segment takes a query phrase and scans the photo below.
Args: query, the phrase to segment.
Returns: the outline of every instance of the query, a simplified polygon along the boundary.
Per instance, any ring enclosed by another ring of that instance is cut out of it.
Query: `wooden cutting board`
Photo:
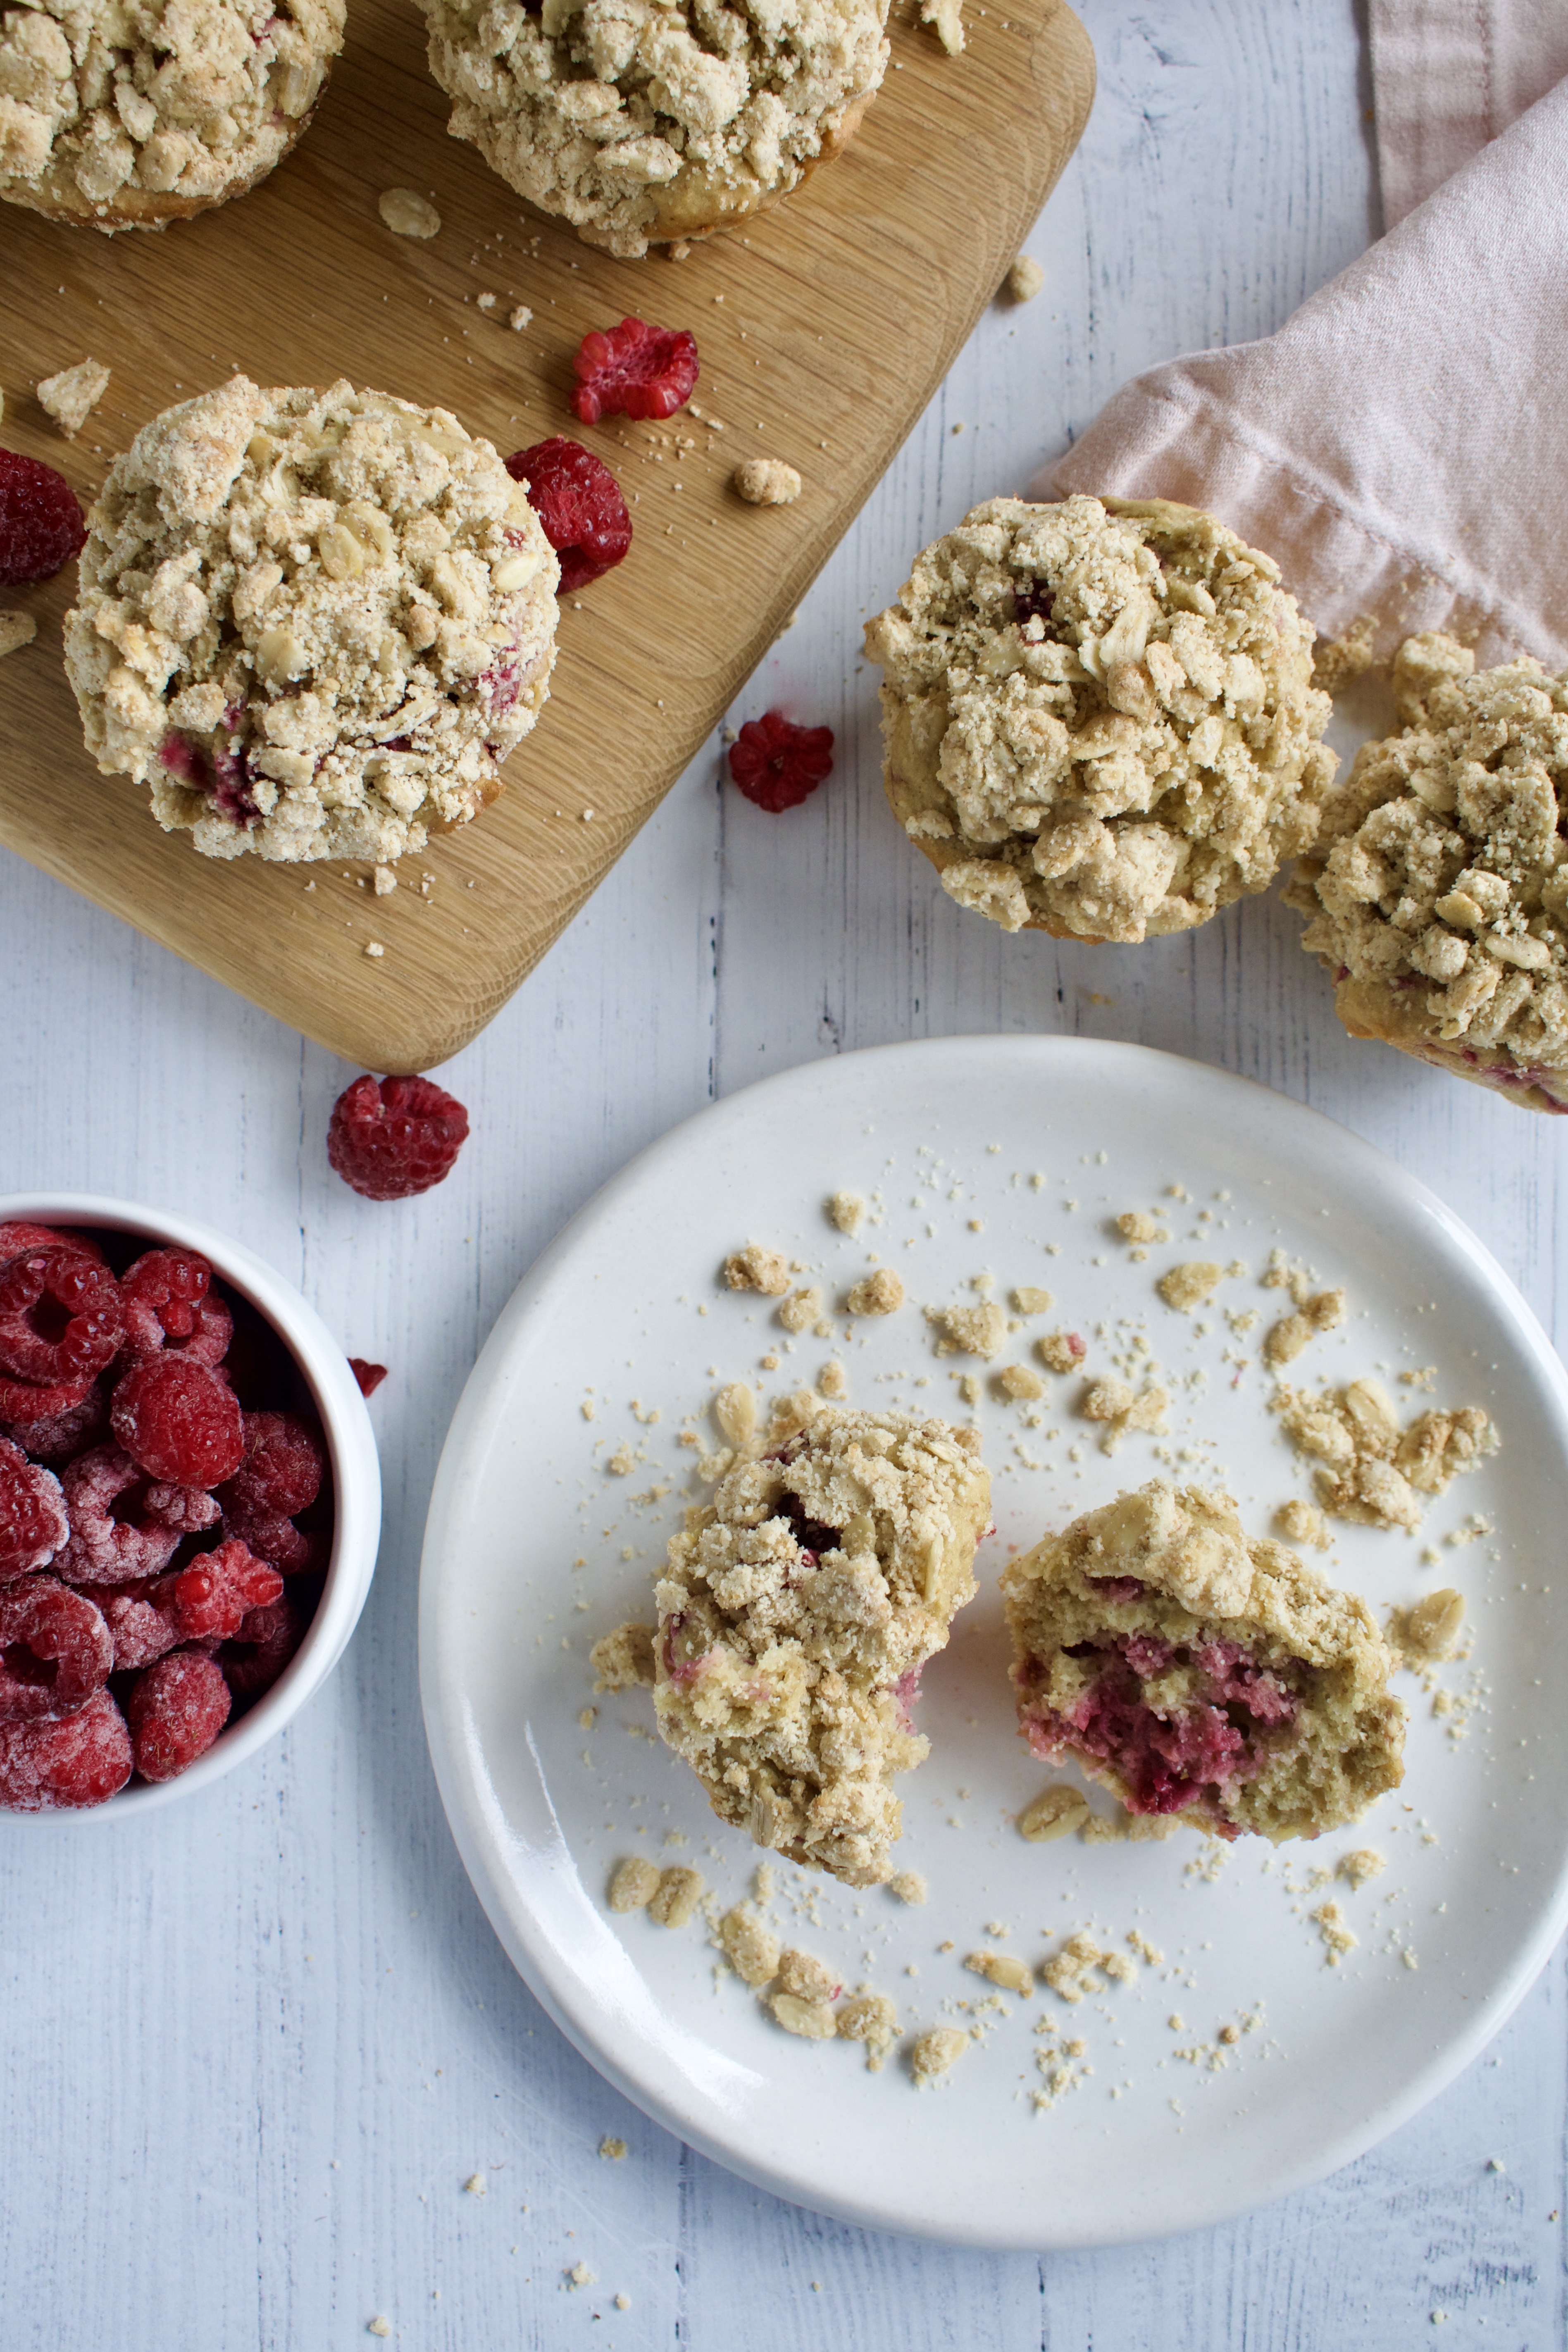
[[[900,0],[890,29],[895,64],[847,153],[748,231],[694,247],[686,261],[616,262],[537,215],[445,128],[448,105],[425,68],[422,21],[398,0],[352,0],[349,40],[315,121],[291,157],[252,195],[157,235],[70,230],[0,205],[0,358],[5,444],[59,467],[87,503],[113,457],[152,415],[240,369],[262,383],[325,383],[341,376],[452,411],[506,453],[558,431],[576,434],[611,463],[631,504],[637,537],[623,566],[563,608],[553,691],[537,728],[508,761],[504,797],[475,824],[403,862],[397,891],[373,898],[363,866],[214,864],[152,824],[141,788],[100,775],[85,751],[58,646],[75,568],[46,588],[0,593],[37,613],[39,641],[0,663],[0,841],[337,1053],[375,1071],[428,1069],[458,1051],[495,1014],[585,899],[685,766],[774,638],[928,401],[1000,280],[1081,133],[1094,89],[1093,51],[1063,0],[1015,0],[970,16],[965,53],[950,59]],[[569,413],[570,360],[584,332],[633,313],[696,332],[702,363],[696,405],[722,423],[577,426]],[[34,398],[36,381],[89,354],[112,366],[110,388],[76,444],[65,444]],[[739,459],[784,457],[803,473],[804,496],[788,509],[748,509],[728,485]],[[392,236],[377,215],[378,192],[400,184],[430,193],[444,226],[428,244]],[[517,303],[535,314],[521,334],[504,323]]]

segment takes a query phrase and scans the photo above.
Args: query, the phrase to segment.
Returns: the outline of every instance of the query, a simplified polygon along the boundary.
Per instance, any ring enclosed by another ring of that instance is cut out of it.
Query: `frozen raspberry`
[[[22,1254],[0,1272],[0,1370],[41,1387],[68,1381],[87,1383],[110,1361],[121,1343],[123,1322],[118,1285],[107,1268],[69,1244]]]
[[[129,1586],[104,1591],[98,1602],[113,1643],[113,1667],[116,1672],[138,1669],[153,1662],[174,1647],[178,1638],[174,1628],[172,1609],[158,1607],[150,1597],[155,1580],[146,1580]]]
[[[307,1624],[302,1613],[287,1597],[248,1612],[235,1638],[226,1642],[213,1654],[236,1700],[254,1699],[274,1685],[300,1645]]]
[[[553,436],[506,458],[507,472],[525,484],[528,499],[561,562],[560,593],[572,593],[599,578],[622,561],[632,543],[632,526],[626,502],[614,476],[596,456],[568,437]]]
[[[7,1428],[54,1421],[84,1403],[93,1385],[90,1376],[42,1384],[0,1373],[0,1426]]]
[[[1016,623],[1022,629],[1028,620],[1037,617],[1043,624],[1049,625],[1054,609],[1055,594],[1037,580],[1026,587],[1016,582],[1013,590]]]
[[[211,1747],[226,1722],[232,1703],[229,1689],[218,1666],[202,1651],[184,1649],[167,1655],[146,1669],[132,1688],[126,1710],[137,1769],[148,1781],[162,1782],[178,1776]]]
[[[728,756],[731,778],[744,796],[760,807],[774,814],[805,802],[832,771],[834,736],[827,727],[801,728],[773,709],[742,725]]]
[[[133,1366],[117,1383],[110,1404],[110,1425],[123,1450],[155,1479],[184,1486],[210,1487],[233,1475],[244,1455],[242,1412],[235,1394],[216,1370],[188,1357],[163,1351]]]
[[[248,1611],[273,1603],[283,1595],[283,1579],[271,1566],[256,1559],[239,1538],[229,1538],[213,1550],[201,1555],[182,1570],[157,1580],[147,1598],[159,1611],[167,1610],[179,1642],[218,1642],[237,1635]]]
[[[32,1250],[71,1246],[100,1263],[103,1262],[99,1247],[86,1234],[21,1221],[0,1221],[0,1268],[6,1266],[17,1256]]]
[[[658,330],[634,317],[605,331],[589,331],[572,362],[579,382],[571,400],[574,412],[584,424],[594,425],[605,415],[622,414],[636,419],[661,419],[669,416],[689,398],[699,378],[697,341],[689,331]]]
[[[363,1396],[367,1398],[374,1394],[387,1376],[388,1368],[356,1357],[350,1357],[347,1360]]]
[[[79,1402],[50,1416],[9,1423],[0,1433],[34,1462],[58,1469],[108,1436],[109,1382],[100,1377]]]
[[[0,1586],[47,1566],[68,1539],[68,1526],[60,1483],[47,1469],[33,1465],[15,1444],[0,1438]]]
[[[387,1201],[422,1193],[448,1175],[468,1130],[468,1111],[453,1097],[424,1077],[391,1076],[380,1082],[367,1075],[356,1079],[335,1102],[329,1125],[328,1155],[332,1168],[353,1189],[367,1199]]]
[[[207,1493],[168,1483],[150,1480],[124,1451],[111,1444],[95,1448],[66,1466],[59,1477],[70,1528],[69,1538],[53,1562],[56,1574],[73,1585],[121,1585],[161,1574],[168,1566],[184,1535],[217,1524],[220,1507]]]
[[[52,578],[79,552],[86,539],[86,530],[79,502],[63,477],[50,467],[12,451],[0,449],[0,587],[30,584]]]
[[[85,1808],[104,1802],[126,1784],[132,1769],[132,1743],[124,1719],[110,1693],[101,1690],[73,1715],[59,1720],[0,1727],[0,1807],[25,1812]]]
[[[196,1360],[215,1365],[222,1361],[232,1337],[232,1318],[222,1297],[211,1293],[212,1272],[208,1262],[193,1252],[158,1248],[139,1257],[120,1279],[126,1347],[133,1356],[143,1357],[169,1347]]]
[[[325,1469],[325,1454],[319,1429],[298,1414],[262,1412],[244,1414],[245,1458],[236,1475],[223,1486],[216,1498],[227,1514],[233,1509],[276,1512],[289,1517],[306,1509],[318,1496]]]
[[[0,1723],[55,1719],[76,1712],[103,1686],[113,1662],[113,1643],[104,1619],[92,1601],[48,1576],[36,1576],[0,1591]]]

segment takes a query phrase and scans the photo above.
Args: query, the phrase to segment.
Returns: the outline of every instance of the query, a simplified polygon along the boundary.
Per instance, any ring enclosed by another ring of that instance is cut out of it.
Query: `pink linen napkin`
[[[1047,496],[1077,490],[1174,499],[1209,509],[1279,561],[1286,581],[1325,637],[1342,634],[1363,614],[1376,620],[1375,657],[1384,659],[1405,635],[1442,626],[1473,643],[1482,667],[1531,653],[1555,669],[1568,665],[1568,79],[1560,79],[1494,138],[1492,121],[1542,75],[1568,73],[1567,0],[1372,0],[1377,100],[1400,202],[1414,205],[1393,230],[1265,340],[1169,362],[1126,384],[1044,478]],[[1469,159],[1420,201],[1432,173],[1468,151]],[[1517,33],[1539,16],[1540,41],[1500,39],[1505,20]],[[1425,79],[1433,104],[1411,96]]]

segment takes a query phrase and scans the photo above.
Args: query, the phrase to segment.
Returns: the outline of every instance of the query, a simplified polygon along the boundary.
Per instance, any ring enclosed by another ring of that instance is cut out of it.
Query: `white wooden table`
[[[1088,138],[1031,240],[1048,287],[1026,310],[994,310],[734,717],[779,702],[837,730],[837,774],[806,808],[774,820],[719,788],[715,742],[531,982],[445,1077],[472,1110],[475,1132],[451,1180],[416,1205],[369,1208],[328,1171],[327,1109],[351,1072],[13,859],[0,866],[0,922],[7,993],[0,1092],[0,1186],[86,1186],[184,1209],[235,1230],[305,1289],[350,1348],[393,1368],[373,1407],[384,1447],[387,1522],[375,1588],[343,1668],[282,1740],[212,1792],[128,1830],[0,1822],[5,2062],[0,2073],[0,2345],[155,2352],[327,2352],[386,2314],[398,2344],[460,2352],[573,2346],[710,2352],[1048,2347],[1048,2352],[1346,2352],[1425,2344],[1543,2352],[1564,2342],[1565,1992],[1562,1953],[1490,2052],[1412,2126],[1321,2189],[1197,2239],[1074,2258],[989,2257],[854,2231],[769,2200],[672,2141],[605,2086],[547,2021],[505,1961],[457,1862],[426,1756],[414,1660],[416,1571],[426,1502],[445,1427],[480,1342],[519,1276],[564,1218],[632,1153],[714,1096],[817,1054],[963,1030],[1061,1030],[1136,1040],[1237,1069],[1315,1105],[1418,1169],[1488,1240],[1548,1321],[1563,1312],[1563,1129],[1342,1034],[1293,916],[1254,900],[1195,936],[1129,951],[1008,939],[950,904],[889,822],[879,790],[874,681],[858,658],[860,619],[896,592],[916,549],[982,496],[1019,488],[1130,373],[1177,351],[1267,332],[1377,233],[1360,10],[1352,0],[1085,0],[1102,82]],[[582,2260],[599,2284],[574,2292],[563,2273]],[[605,2133],[630,2143],[624,2163],[595,2154]]]

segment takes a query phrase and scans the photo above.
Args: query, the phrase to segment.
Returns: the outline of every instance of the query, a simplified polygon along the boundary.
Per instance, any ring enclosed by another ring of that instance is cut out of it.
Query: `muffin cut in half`
[[[1253,1831],[1274,1840],[1314,1836],[1354,1820],[1374,1797],[1401,1784],[1405,1710],[1386,1687],[1393,1659],[1364,1603],[1331,1587],[1284,1546],[1246,1538],[1229,1498],[1154,1481],[1081,1517],[1011,1564],[1001,1580],[1016,1656],[1013,1670],[1021,1734],[1041,1758],[1072,1761],[1112,1790],[1133,1815],[1169,1814],[1226,1840]]]
[[[1376,1039],[1535,1111],[1568,1111],[1568,842],[1563,829],[1568,790],[1568,674],[1552,676],[1530,658],[1478,673],[1472,651],[1443,632],[1408,638],[1396,654],[1392,675],[1401,731],[1359,748],[1344,786],[1327,804],[1320,835],[1284,896],[1311,919],[1301,941],[1334,979],[1336,1012],[1352,1036]]]
[[[110,468],[80,557],[79,601],[65,621],[66,666],[100,769],[151,783],[153,814],[165,831],[189,831],[203,856],[295,862],[342,856],[391,861],[475,815],[501,791],[500,762],[536,722],[554,659],[559,564],[525,494],[489,442],[472,437],[454,416],[340,382],[327,389],[261,389],[242,376],[153,418]]]
[[[1099,941],[1136,942],[1198,926],[1239,896],[1266,888],[1282,860],[1309,847],[1337,761],[1320,740],[1332,705],[1311,683],[1314,630],[1279,583],[1278,566],[1212,517],[1183,505],[1075,496],[1055,505],[991,499],[921,554],[899,601],[866,626],[868,656],[881,667],[887,798],[908,835],[933,864],[951,897],[1004,926]]]
[[[929,1746],[909,1719],[922,1663],[946,1643],[951,1618],[975,1592],[973,1559],[990,1516],[990,1478],[968,1439],[940,1421],[825,1408],[770,1428],[764,1447],[737,1463],[669,1545],[667,1569],[657,1588],[656,1707],[660,1734],[699,1773],[715,1812],[764,1845],[857,1885],[887,1880],[902,1811],[890,1778],[923,1760]]]
[[[720,0],[543,0],[540,8],[514,0],[419,0],[428,22],[430,71],[453,101],[449,131],[475,145],[492,168],[521,194],[617,257],[640,258],[651,245],[704,236],[780,199],[847,144],[888,68],[887,0],[784,0],[783,6]]]

